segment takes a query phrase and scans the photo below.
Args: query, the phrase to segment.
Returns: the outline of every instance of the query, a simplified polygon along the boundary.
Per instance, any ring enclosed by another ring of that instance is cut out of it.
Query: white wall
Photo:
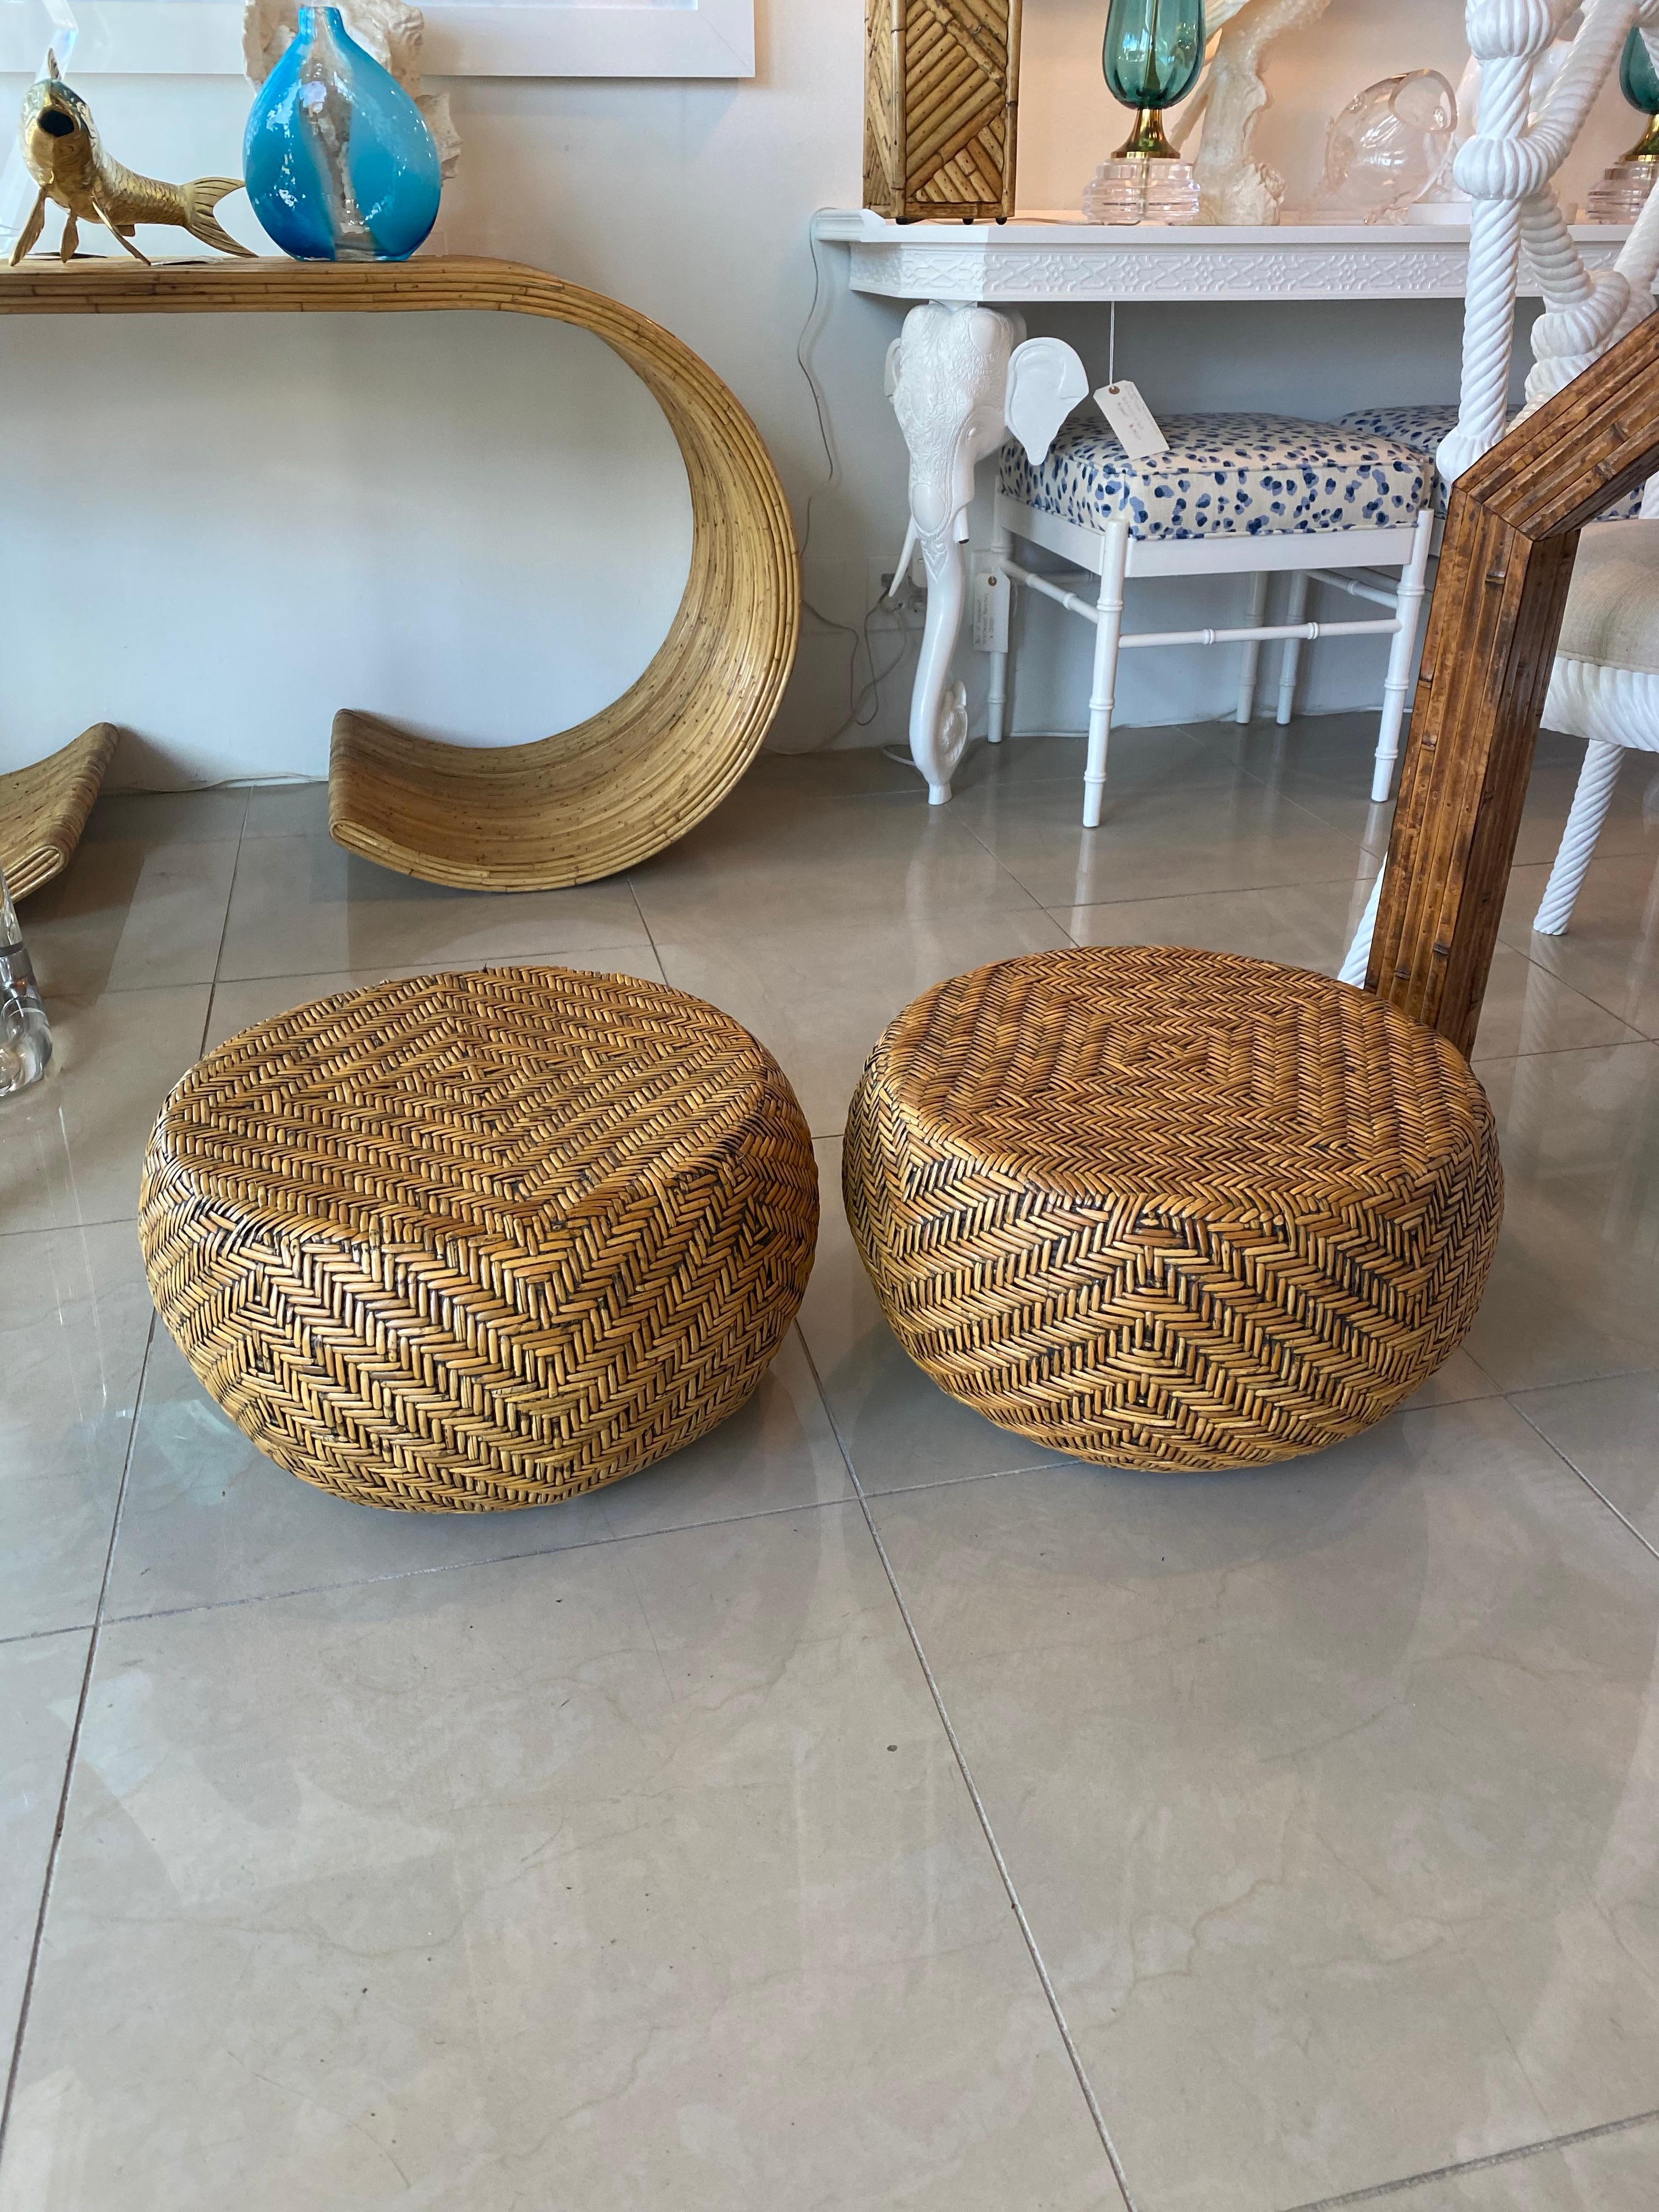
[[[520,739],[580,719],[630,680],[665,629],[686,568],[685,482],[662,421],[630,374],[586,336],[505,318],[18,319],[0,325],[0,483],[12,525],[0,542],[0,767],[36,757],[100,715],[133,729],[118,776],[149,784],[325,770],[329,715],[348,702],[459,740]],[[731,381],[771,447],[799,520],[813,495],[805,576],[814,610],[775,741],[794,748],[830,741],[848,714],[850,626],[902,534],[904,449],[880,394],[881,358],[902,309],[848,295],[836,249],[823,255],[835,297],[813,350],[842,469],[832,486],[795,345],[812,299],[811,210],[857,201],[860,158],[862,0],[757,0],[758,77],[748,84],[458,80],[451,88],[465,149],[435,243],[524,259],[619,296],[672,327]],[[1447,303],[1345,308],[1149,307],[1119,312],[1119,364],[1160,406],[1244,404],[1331,414],[1372,398],[1443,398],[1455,391],[1459,314]],[[1273,53],[1259,148],[1297,190],[1317,173],[1328,115],[1368,78],[1425,59],[1455,76],[1463,57],[1457,0],[1334,0],[1323,26]],[[1066,204],[1121,126],[1098,77],[1103,0],[1026,0],[1021,168],[1024,205]],[[249,88],[234,80],[87,79],[106,142],[132,166],[173,176],[235,170]],[[1083,627],[1034,610],[1023,650],[1016,726],[1079,727],[1087,690]],[[1125,720],[1177,720],[1224,710],[1231,672],[1223,653],[1130,656],[1121,699]],[[1381,653],[1359,644],[1316,650],[1311,705],[1332,707],[1376,696]],[[1103,317],[1060,308],[1033,315],[1103,368]],[[902,731],[907,665],[884,686],[871,726],[839,741],[890,740]],[[1633,132],[1614,95],[1577,164],[1592,176]],[[1163,623],[1188,586],[1153,586]],[[878,630],[870,642],[884,665],[904,641]],[[221,210],[252,241],[244,202]],[[1187,602],[1231,605],[1225,583]],[[21,82],[0,79],[0,106],[21,97]]]

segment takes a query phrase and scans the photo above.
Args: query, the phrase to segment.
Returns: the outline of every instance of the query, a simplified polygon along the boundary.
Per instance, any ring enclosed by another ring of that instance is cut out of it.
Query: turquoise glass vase
[[[1103,51],[1103,65],[1108,88],[1120,103],[1136,111],[1135,131],[1114,158],[1139,155],[1157,158],[1176,158],[1162,129],[1161,112],[1183,100],[1194,86],[1203,64],[1206,40],[1203,0],[1110,0]]]
[[[441,191],[441,157],[416,103],[386,69],[348,35],[338,8],[300,7],[298,32],[256,97],[245,133],[244,163],[247,196],[264,230],[282,250],[295,258],[354,261],[406,259],[428,236],[436,218]]]
[[[1621,57],[1620,79],[1621,92],[1629,105],[1650,118],[1649,127],[1641,141],[1621,158],[1626,161],[1659,161],[1659,77],[1639,27],[1630,29]]]

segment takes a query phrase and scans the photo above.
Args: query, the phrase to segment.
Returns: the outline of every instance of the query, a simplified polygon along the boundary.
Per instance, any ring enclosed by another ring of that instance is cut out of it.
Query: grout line
[[[103,1617],[103,1626],[134,1625],[337,1592],[375,1588],[446,1574],[460,1573],[537,1559],[560,1558],[611,1545],[629,1545],[659,1536],[848,1506],[857,1502],[852,1495],[832,1498],[804,1499],[789,1504],[621,1532],[614,1530],[570,1544],[554,1543],[473,1559],[448,1560],[387,1573],[357,1576],[319,1584],[305,1585]],[[600,1490],[580,1494],[555,1506],[558,1510],[582,1497],[598,1498],[607,1485]]]
[[[198,1059],[206,1054],[207,1037],[212,1025],[224,950],[228,938],[229,915],[233,906],[245,836],[247,806],[245,802],[242,823],[238,834],[235,855],[223,914],[220,937],[216,953]]]
[[[638,896],[630,870],[624,877],[629,896],[661,976],[666,988],[674,988],[666,984],[666,969],[648,921]]]
[[[1557,1459],[1571,1472],[1651,1555],[1659,1559],[1659,1550],[1610,1498],[1531,1418],[1527,1410],[1508,1394],[1504,1394],[1504,1401],[1516,1413]],[[1645,1370],[1628,1370],[1638,1374],[1649,1371]]]
[[[89,1620],[63,1625],[59,1626],[18,1632],[0,1638],[0,1649],[48,1640],[55,1637],[88,1632],[95,1624]]]
[[[1441,2180],[1455,2179],[1522,2161],[1545,2152],[1571,2148],[1579,2144],[1609,2137],[1659,2118],[1659,2108],[1512,2148],[1310,2202],[1290,2209],[1290,2212],[1338,2212],[1338,2209],[1374,2202]]]
[[[138,1411],[158,1321],[152,1314],[133,1401],[133,1409],[85,1663],[65,1760],[64,1771],[34,1925],[3,2099],[0,2106],[0,2158],[3,2157],[21,2069],[23,2047],[37,1979],[40,1957],[64,1832],[67,1811],[100,1636],[104,1604],[112,1571],[117,1540],[137,1435]]]
[[[878,1531],[851,1455],[827,1396],[817,1365],[803,1335],[802,1346],[820,1399],[855,1491],[857,1501],[917,1661],[1077,2080],[1127,2211],[1138,2212],[1122,2162],[1066,2019],[1057,1991],[995,1834],[987,1809]]]

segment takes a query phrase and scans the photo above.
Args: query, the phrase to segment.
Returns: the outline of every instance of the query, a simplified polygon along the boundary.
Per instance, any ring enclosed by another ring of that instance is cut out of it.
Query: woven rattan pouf
[[[1300,970],[1206,952],[1157,947],[1058,951],[1010,960],[947,981],[910,1005],[877,1042],[852,1105],[845,1147],[845,1199],[854,1236],[888,1319],[908,1352],[946,1390],[992,1420],[1045,1446],[1111,1465],[1152,1469],[1237,1469],[1316,1450],[1364,1430],[1422,1382],[1455,1348],[1474,1317],[1489,1269],[1503,1205],[1495,1128],[1484,1092],[1455,1048],[1370,995]]]
[[[424,976],[325,999],[241,1033],[196,1066],[167,1099],[149,1145],[139,1210],[142,1242],[156,1306],[204,1386],[265,1454],[302,1480],[376,1505],[477,1511],[557,1501],[640,1470],[720,1422],[752,1393],[798,1310],[811,1262],[817,1219],[815,1166],[802,1112],[776,1063],[737,1023],[697,998],[625,976],[536,969]]]

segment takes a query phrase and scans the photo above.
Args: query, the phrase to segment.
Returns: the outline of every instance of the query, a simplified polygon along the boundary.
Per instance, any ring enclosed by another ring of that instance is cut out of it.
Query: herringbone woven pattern
[[[616,1480],[674,1451],[726,1417],[752,1392],[797,1311],[811,1266],[817,1222],[815,1167],[802,1112],[777,1064],[738,1024],[696,998],[628,977],[531,969],[426,976],[328,998],[243,1032],[198,1064],[166,1101],[149,1145],[140,1205],[140,1233],[156,1306],[205,1386],[268,1456],[304,1480],[380,1506],[471,1511],[548,1503]]]
[[[1374,998],[1311,974],[1229,956],[1161,947],[1050,952],[1000,963],[945,983],[917,1000],[888,1028],[871,1055],[848,1117],[845,1198],[854,1236],[889,1320],[909,1354],[945,1389],[994,1421],[1048,1447],[1106,1463],[1156,1469],[1221,1469],[1263,1463],[1324,1448],[1372,1425],[1443,1363],[1474,1320],[1490,1266],[1503,1204],[1495,1129],[1483,1091],[1454,1048]]]

